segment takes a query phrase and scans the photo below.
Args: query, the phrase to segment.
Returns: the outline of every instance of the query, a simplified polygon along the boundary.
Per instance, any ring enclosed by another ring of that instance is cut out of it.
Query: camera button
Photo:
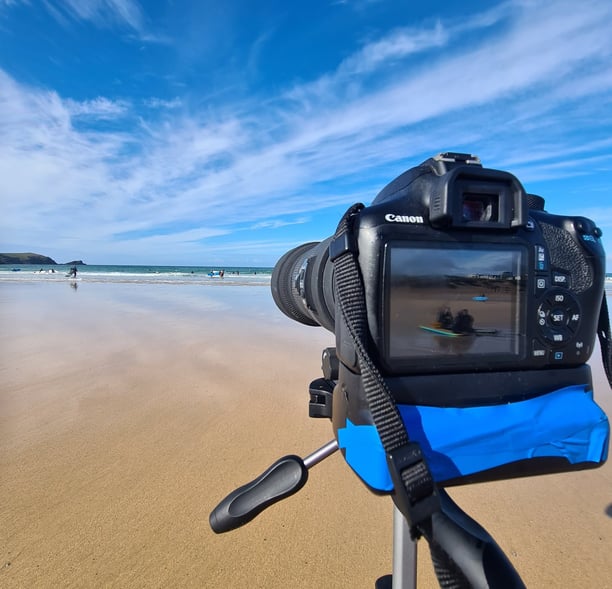
[[[532,347],[531,354],[533,358],[545,360],[548,356],[548,352],[547,348],[543,347],[541,343],[536,340],[532,340]]]
[[[539,276],[537,277],[536,278],[535,284],[536,292],[535,290],[536,295],[540,294],[546,290],[547,290],[548,286],[548,278]]]
[[[560,351],[556,351],[553,355],[553,360],[558,361],[562,361],[564,357],[564,352]]]
[[[545,327],[540,330],[545,340],[556,346],[565,344],[568,339],[567,335],[567,331],[563,329],[555,329],[551,327]]]
[[[556,331],[550,331],[549,336],[550,340],[555,344],[559,345],[565,343],[567,339],[566,335],[564,332]]]
[[[556,327],[565,326],[567,320],[567,316],[565,310],[559,308],[555,308],[550,311],[549,316],[549,320],[551,324]]]
[[[560,272],[553,271],[552,276],[552,282],[553,286],[559,286],[567,288],[570,288],[570,279],[568,275],[564,273]]]
[[[536,271],[548,271],[548,264],[547,253],[545,247],[540,245],[535,245],[535,267]]]
[[[580,322],[581,316],[580,312],[576,306],[572,305],[567,309],[568,315],[568,321],[567,326],[573,331],[577,330]]]
[[[568,296],[562,291],[557,290],[550,293],[547,299],[550,305],[563,305],[568,301]]]
[[[549,311],[549,304],[544,303],[539,306],[537,313],[537,321],[538,325],[542,328],[546,327],[547,323],[547,319]]]

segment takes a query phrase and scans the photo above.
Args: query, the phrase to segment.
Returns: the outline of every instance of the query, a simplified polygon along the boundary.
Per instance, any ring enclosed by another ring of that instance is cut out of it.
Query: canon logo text
[[[422,216],[417,216],[409,215],[411,216],[403,215],[397,215],[390,213],[385,215],[385,220],[389,222],[401,223],[416,224],[423,224],[424,220]]]

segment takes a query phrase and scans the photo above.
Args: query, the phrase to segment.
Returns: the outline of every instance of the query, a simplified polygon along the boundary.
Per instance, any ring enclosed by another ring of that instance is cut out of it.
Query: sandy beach
[[[255,477],[286,453],[306,456],[333,438],[329,421],[308,419],[308,384],[320,375],[321,348],[334,344],[331,332],[299,325],[279,313],[267,287],[208,287],[183,285],[95,284],[79,283],[76,289],[65,283],[0,283],[0,585],[5,588],[87,587],[372,588],[377,577],[392,572],[392,500],[372,495],[359,481],[337,453],[311,470],[308,483],[298,494],[268,509],[246,527],[218,536],[208,525],[209,512],[226,494]],[[449,492],[462,508],[483,525],[506,551],[528,587],[612,588],[612,463],[595,470],[455,488]],[[596,354],[592,359],[597,402],[611,414],[612,396]],[[419,544],[418,588],[437,588],[425,542]]]

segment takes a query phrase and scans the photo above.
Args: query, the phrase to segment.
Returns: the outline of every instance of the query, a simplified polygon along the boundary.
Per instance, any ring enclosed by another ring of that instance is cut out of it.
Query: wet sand
[[[308,483],[298,494],[266,510],[249,525],[223,535],[215,535],[208,526],[209,511],[230,491],[255,477],[279,457],[288,454],[307,455],[332,439],[329,421],[308,419],[308,384],[320,375],[320,349],[334,342],[330,332],[300,325],[279,314],[266,288],[98,284],[81,283],[76,291],[67,284],[0,284],[0,586],[5,587],[141,587],[372,588],[376,578],[391,571],[392,501],[369,494],[337,453],[312,469]],[[612,465],[595,470],[451,489],[452,497],[490,532],[509,555],[528,587],[612,587]],[[598,358],[593,359],[597,400],[612,413],[612,398]],[[437,587],[425,544],[419,543],[419,588]]]

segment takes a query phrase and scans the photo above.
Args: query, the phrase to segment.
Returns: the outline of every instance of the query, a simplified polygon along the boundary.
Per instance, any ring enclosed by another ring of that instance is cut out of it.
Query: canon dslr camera
[[[445,152],[398,176],[377,195],[371,205],[362,209],[352,225],[362,279],[369,332],[370,354],[374,357],[398,403],[458,407],[521,400],[574,384],[591,385],[590,369],[585,364],[593,350],[599,311],[604,294],[605,256],[600,240],[601,230],[588,218],[551,215],[544,210],[544,199],[526,193],[518,178],[507,172],[483,168],[477,156]],[[325,376],[342,384],[343,398],[335,399],[334,422],[347,414],[359,422],[364,406],[355,351],[335,302],[333,265],[329,255],[331,237],[323,242],[304,244],[288,252],[277,263],[272,278],[272,293],[277,306],[288,316],[307,325],[320,325],[335,333],[338,362],[329,361]]]

